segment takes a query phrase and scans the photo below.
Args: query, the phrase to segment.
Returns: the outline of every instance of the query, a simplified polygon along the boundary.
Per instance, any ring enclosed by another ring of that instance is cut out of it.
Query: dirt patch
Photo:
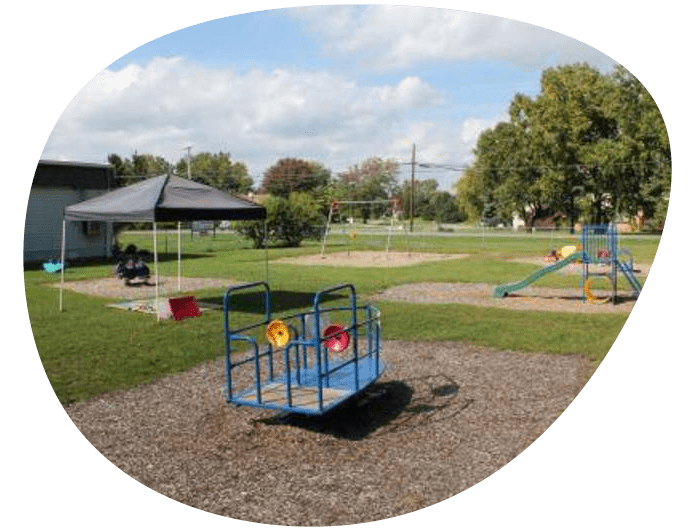
[[[374,300],[399,301],[418,303],[452,303],[520,310],[551,311],[585,313],[630,313],[636,301],[631,296],[629,291],[620,293],[618,305],[614,305],[605,300],[612,294],[608,291],[595,290],[591,291],[599,301],[593,303],[587,302],[583,303],[579,289],[564,289],[529,287],[501,299],[493,298],[493,284],[445,283],[419,283],[398,286],[387,289],[372,298]]]
[[[311,266],[371,267],[396,267],[409,266],[427,262],[444,260],[461,259],[468,257],[467,254],[412,253],[376,251],[352,251],[346,252],[328,253],[324,256],[318,255],[284,258],[272,261],[274,263],[281,263]]]
[[[147,284],[137,284],[125,285],[124,281],[113,277],[105,278],[64,282],[65,289],[85,294],[114,299],[151,299],[155,297],[155,286],[152,278]],[[181,292],[189,292],[211,288],[223,288],[240,282],[228,279],[198,278],[189,278],[181,277]],[[163,296],[178,293],[178,277],[159,277],[159,295]],[[53,287],[59,287],[61,283],[54,283]]]
[[[270,411],[232,407],[223,401],[224,375],[223,360],[211,361],[183,374],[163,378],[149,385],[65,406],[66,412],[85,437],[112,463],[141,483],[174,500],[205,511],[242,520],[278,525],[321,526],[362,523],[397,516],[438,503],[482,481],[516,457],[552,424],[574,399],[585,383],[585,359],[579,356],[533,355],[485,349],[452,342],[415,342],[385,341],[381,358],[390,366],[382,378],[361,397],[323,417],[277,416]]]

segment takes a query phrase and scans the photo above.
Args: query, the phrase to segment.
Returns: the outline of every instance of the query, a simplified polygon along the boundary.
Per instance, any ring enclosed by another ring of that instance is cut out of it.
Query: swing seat
[[[139,259],[138,261],[128,260],[127,262],[119,261],[115,269],[117,277],[124,280],[126,285],[130,285],[130,282],[135,280],[146,283],[150,277],[150,270],[143,260]]]
[[[54,260],[42,264],[43,269],[48,273],[55,273],[60,271],[63,269],[63,265],[61,262],[53,261]]]

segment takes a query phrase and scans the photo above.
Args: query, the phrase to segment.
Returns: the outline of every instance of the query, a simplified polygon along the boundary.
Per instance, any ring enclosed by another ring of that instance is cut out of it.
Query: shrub
[[[279,242],[288,247],[298,247],[304,238],[314,238],[319,236],[321,227],[324,222],[319,212],[319,206],[315,203],[310,195],[303,193],[293,193],[287,198],[269,196],[262,201],[267,211],[267,237],[270,242]],[[264,222],[260,221],[241,222],[236,227],[240,234],[252,240],[255,248],[261,248],[264,243]]]

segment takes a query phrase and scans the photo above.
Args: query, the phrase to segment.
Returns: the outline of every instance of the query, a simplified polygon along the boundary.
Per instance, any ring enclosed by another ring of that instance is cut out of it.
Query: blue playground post
[[[586,299],[586,292],[585,288],[590,276],[599,275],[606,276],[610,279],[612,286],[612,303],[617,304],[618,288],[618,271],[622,272],[633,288],[635,296],[638,297],[642,288],[639,282],[633,273],[632,264],[623,262],[619,260],[620,248],[619,235],[616,227],[613,223],[606,225],[584,225],[582,231],[582,260],[581,291],[583,303]],[[608,265],[608,273],[590,273],[590,265]]]

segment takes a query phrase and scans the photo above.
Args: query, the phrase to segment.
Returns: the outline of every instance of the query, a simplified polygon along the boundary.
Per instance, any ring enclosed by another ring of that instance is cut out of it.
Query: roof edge
[[[108,169],[114,167],[109,163],[96,163],[92,162],[70,161],[55,160],[45,159],[40,159],[38,163],[39,164],[55,166],[87,167]]]

